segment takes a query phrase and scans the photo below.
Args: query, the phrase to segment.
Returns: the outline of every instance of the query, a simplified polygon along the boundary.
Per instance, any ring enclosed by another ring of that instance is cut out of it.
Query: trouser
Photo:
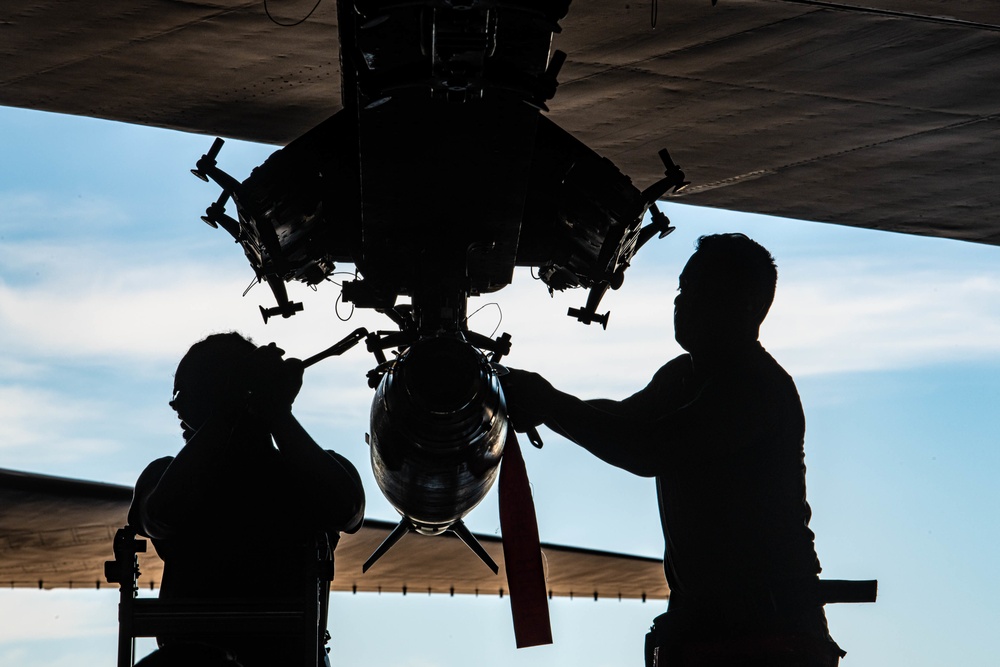
[[[731,614],[692,613],[688,610],[680,611],[672,610],[656,618],[646,638],[645,653],[645,667],[836,667],[845,652],[828,636],[822,606],[792,611],[780,617],[738,618]]]

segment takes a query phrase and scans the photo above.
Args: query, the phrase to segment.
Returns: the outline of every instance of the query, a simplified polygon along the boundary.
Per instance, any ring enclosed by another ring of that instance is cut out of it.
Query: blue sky
[[[797,380],[807,417],[808,492],[825,577],[880,579],[878,604],[828,606],[832,634],[848,652],[845,667],[962,665],[976,667],[996,664],[992,635],[1000,615],[1000,582],[994,563],[1000,542],[997,433],[1000,422],[1000,248],[670,205],[665,207],[678,232],[643,249],[619,290],[604,299],[613,316],[608,330],[580,325],[565,316],[566,307],[583,305],[585,292],[550,295],[527,273],[518,272],[510,288],[470,303],[470,310],[490,303],[469,324],[487,335],[498,325],[514,337],[509,364],[540,371],[561,388],[585,396],[624,397],[644,384],[659,365],[678,353],[669,324],[676,277],[699,234],[741,230],[771,249],[779,265],[778,295],[760,339]],[[236,329],[304,358],[361,326],[388,328],[376,315],[359,311],[347,322],[338,318],[336,285],[291,288],[307,309],[293,319],[261,324],[256,305],[272,303],[263,286],[240,297],[253,275],[236,245],[197,219],[218,192],[187,172],[213,138],[0,107],[0,407],[0,467],[129,484],[149,460],[180,448],[180,430],[167,405],[174,366],[189,344],[213,331]],[[333,596],[334,665],[375,664],[389,655],[404,666],[582,665],[590,667],[640,663],[642,636],[661,604],[559,599],[552,603],[554,646],[515,651],[506,599],[376,595]],[[545,449],[525,451],[544,541],[649,555],[662,552],[652,483],[608,467],[545,430]],[[100,665],[114,661],[116,596],[112,591],[1,591],[0,667]],[[363,438],[371,394],[363,378],[373,360],[359,349],[310,369],[296,410],[318,441],[347,455],[367,479],[370,517],[394,517],[372,481]],[[241,179],[274,148],[227,141],[219,164]],[[466,519],[475,532],[499,530],[494,495]]]

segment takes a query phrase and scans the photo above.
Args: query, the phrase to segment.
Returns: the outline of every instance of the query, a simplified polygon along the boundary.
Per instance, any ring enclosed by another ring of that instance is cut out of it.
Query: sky
[[[672,337],[671,316],[677,276],[700,234],[741,230],[771,250],[779,266],[778,292],[760,341],[796,380],[807,418],[806,452],[808,494],[824,577],[880,580],[877,604],[827,606],[832,635],[848,653],[844,667],[995,665],[995,627],[1000,618],[998,454],[1000,371],[1000,248],[669,204],[663,205],[678,231],[643,248],[618,291],[607,293],[602,310],[612,310],[607,331],[566,318],[566,308],[584,304],[585,291],[550,294],[529,272],[518,271],[509,288],[470,301],[470,327],[484,334],[507,331],[514,337],[508,365],[537,370],[562,389],[586,397],[623,398],[644,385],[658,367],[680,352]],[[390,328],[378,315],[343,306],[337,284],[289,287],[306,310],[291,319],[262,323],[257,307],[274,303],[264,285],[243,293],[254,276],[241,251],[222,230],[209,229],[198,218],[219,192],[188,173],[213,138],[101,121],[0,107],[0,467],[130,485],[149,460],[176,452],[182,443],[176,419],[168,407],[174,366],[190,344],[212,332],[239,329],[260,343],[276,342],[292,356],[305,357],[324,349],[357,327]],[[334,594],[331,601],[333,665],[382,664],[387,656],[403,667],[570,665],[588,667],[640,664],[643,635],[664,604],[634,601],[553,600],[553,646],[515,650],[507,598]],[[662,553],[653,483],[607,466],[543,428],[544,449],[525,449],[542,541],[651,556]],[[117,592],[0,590],[0,667],[60,667],[114,664]],[[369,517],[392,520],[396,516],[374,485],[364,439],[371,394],[364,377],[375,361],[360,347],[308,370],[295,412],[318,441],[350,458],[365,477]],[[220,166],[241,180],[275,148],[229,141],[219,157]],[[495,492],[465,519],[475,532],[498,532]]]

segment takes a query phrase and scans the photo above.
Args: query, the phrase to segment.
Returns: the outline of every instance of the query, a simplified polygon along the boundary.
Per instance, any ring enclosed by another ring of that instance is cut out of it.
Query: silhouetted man
[[[543,423],[611,464],[638,475],[656,478],[665,550],[665,571],[671,594],[667,613],[657,618],[647,640],[647,663],[663,667],[834,666],[843,653],[827,634],[826,620],[816,588],[820,568],[808,522],[811,514],[805,498],[804,417],[794,382],[757,341],[759,328],[772,302],[777,273],[769,252],[742,234],[704,236],[681,274],[674,315],[675,339],[688,352],[663,365],[644,389],[621,401],[602,399],[584,401],[557,390],[537,374],[514,370],[502,379],[511,415],[519,427]]]
[[[310,551],[315,557],[317,540],[334,548],[341,532],[356,532],[362,524],[365,501],[361,480],[352,463],[332,451],[321,449],[293,416],[291,406],[301,386],[303,366],[299,360],[282,358],[283,351],[273,345],[259,347],[235,333],[212,335],[191,347],[176,369],[172,407],[180,418],[185,444],[176,456],[154,460],[138,478],[128,523],[151,539],[164,564],[160,599],[244,599],[252,602],[301,596],[308,579],[316,574],[307,571]],[[213,653],[247,667],[279,667],[296,662],[304,649],[279,640],[249,636],[212,637],[209,647],[197,647],[169,637],[158,637],[162,650],[147,658],[148,664],[191,664]]]

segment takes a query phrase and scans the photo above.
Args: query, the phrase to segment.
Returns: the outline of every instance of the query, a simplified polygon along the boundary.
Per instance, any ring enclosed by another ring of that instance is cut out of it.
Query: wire
[[[351,304],[351,309],[349,314],[345,317],[341,316],[338,305],[342,299],[342,293],[336,299],[334,307],[335,313],[338,319],[343,322],[347,322],[352,318],[355,311],[355,308],[353,304]]]
[[[351,272],[347,271],[336,271],[329,275],[341,275],[352,276],[356,281],[358,277],[358,271]],[[326,276],[324,281],[330,282],[338,287],[342,287],[343,283],[335,281],[330,276]]]
[[[244,291],[242,295],[244,298],[248,294],[253,287],[260,283],[260,278],[256,277],[251,280],[251,281]]]
[[[294,27],[300,25],[311,17],[323,0],[316,0],[316,3],[306,16],[296,22],[290,23],[283,23],[275,19],[269,11],[268,1],[264,0],[264,7],[267,17],[275,24],[282,27]]]
[[[499,315],[499,319],[493,331],[489,337],[492,338],[499,329],[502,323],[503,317],[502,309],[498,302],[491,302],[481,306],[467,316],[464,321],[467,327],[470,318],[488,306],[494,306],[497,308]]]
[[[355,307],[353,303],[351,303],[351,312],[345,317],[341,316],[339,309],[339,305],[343,298],[342,290],[335,302],[334,308],[336,316],[343,322],[347,322],[352,318],[355,311]],[[353,272],[347,271],[334,272],[330,275],[346,275],[351,276],[357,281],[359,277],[359,272],[357,268]],[[343,283],[339,283],[331,279],[328,275],[325,279],[343,289]]]

